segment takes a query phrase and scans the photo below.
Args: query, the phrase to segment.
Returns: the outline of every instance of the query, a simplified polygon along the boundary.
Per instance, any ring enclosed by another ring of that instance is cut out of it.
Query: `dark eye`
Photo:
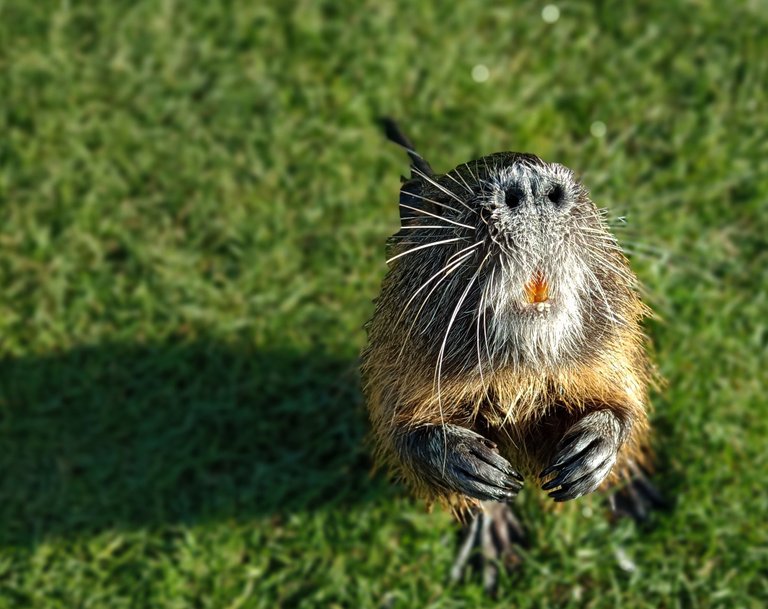
[[[562,186],[556,185],[547,193],[547,197],[549,201],[556,205],[559,205],[563,203],[565,194]]]
[[[505,203],[508,207],[513,208],[519,205],[523,197],[523,193],[517,188],[509,188],[504,191]]]

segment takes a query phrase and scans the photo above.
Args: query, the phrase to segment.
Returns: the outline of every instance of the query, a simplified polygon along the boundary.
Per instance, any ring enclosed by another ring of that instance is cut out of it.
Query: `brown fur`
[[[362,374],[378,461],[407,482],[416,494],[429,500],[438,499],[459,511],[474,501],[445,489],[429,485],[400,458],[394,447],[396,434],[427,424],[453,423],[475,431],[496,442],[500,452],[520,472],[542,484],[538,474],[548,465],[556,446],[566,429],[586,412],[608,408],[635,422],[604,487],[629,474],[631,463],[649,468],[648,388],[655,376],[646,354],[646,340],[640,322],[649,312],[626,277],[633,277],[625,257],[617,253],[611,256],[616,270],[605,270],[605,281],[612,284],[612,297],[616,299],[619,317],[625,322],[602,331],[596,348],[576,361],[565,361],[554,369],[535,369],[510,365],[483,370],[465,366],[448,365],[442,371],[440,398],[436,393],[434,349],[421,348],[423,341],[410,338],[411,317],[402,315],[404,305],[412,293],[405,293],[396,261],[383,283],[375,314],[368,326],[369,343],[363,354]],[[465,348],[475,350],[475,343],[469,340]]]

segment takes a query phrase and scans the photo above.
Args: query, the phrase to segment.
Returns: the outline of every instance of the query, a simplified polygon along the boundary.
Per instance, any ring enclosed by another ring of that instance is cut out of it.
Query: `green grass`
[[[768,407],[765,400],[768,353],[768,106],[768,16],[762,3],[662,2],[629,9],[609,3],[563,2],[558,22],[546,24],[535,2],[444,8],[424,2],[36,2],[4,0],[0,13],[0,607],[549,607],[764,607],[768,601]],[[628,217],[627,249],[654,252],[632,258],[660,318],[648,325],[668,388],[653,399],[660,486],[677,504],[644,531],[628,522],[608,526],[599,497],[583,499],[554,514],[534,488],[525,492],[520,508],[533,540],[521,570],[505,578],[498,602],[483,597],[479,583],[447,585],[455,528],[446,513],[431,513],[371,470],[355,362],[384,268],[383,242],[397,227],[396,195],[405,157],[382,139],[374,121],[381,113],[398,116],[436,168],[444,170],[476,156],[503,149],[526,150],[569,165],[582,174],[596,201]],[[479,84],[470,77],[475,64],[487,65],[491,78]],[[620,549],[637,565],[635,572],[622,571],[615,556]],[[605,138],[589,134],[595,120],[607,125]]]

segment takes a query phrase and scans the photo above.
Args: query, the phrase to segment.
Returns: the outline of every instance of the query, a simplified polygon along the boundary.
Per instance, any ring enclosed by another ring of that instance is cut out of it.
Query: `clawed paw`
[[[592,492],[603,482],[610,472],[615,462],[620,444],[620,426],[614,415],[599,411],[584,417],[568,431],[558,445],[556,453],[550,465],[539,476],[544,478],[556,474],[542,486],[542,490],[549,491],[549,496],[558,502],[570,500]]]
[[[515,498],[523,486],[523,478],[498,451],[495,444],[481,435],[467,429],[454,425],[445,425],[431,436],[431,454],[442,456],[433,461],[435,468],[439,470],[442,483],[461,493],[476,499],[508,502]]]

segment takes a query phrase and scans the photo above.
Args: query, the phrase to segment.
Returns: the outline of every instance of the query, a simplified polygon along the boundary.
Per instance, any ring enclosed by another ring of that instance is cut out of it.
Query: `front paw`
[[[479,434],[456,425],[433,426],[423,438],[419,449],[422,457],[421,462],[429,465],[429,474],[439,485],[480,500],[507,502],[515,498],[523,486],[523,477],[498,452],[494,443]]]
[[[558,445],[556,453],[550,465],[540,475],[541,479],[556,473],[556,476],[541,486],[544,491],[551,491],[548,495],[558,502],[570,500],[592,492],[605,480],[615,463],[621,443],[622,430],[620,422],[612,412],[605,410],[591,413],[585,416],[568,430]]]

